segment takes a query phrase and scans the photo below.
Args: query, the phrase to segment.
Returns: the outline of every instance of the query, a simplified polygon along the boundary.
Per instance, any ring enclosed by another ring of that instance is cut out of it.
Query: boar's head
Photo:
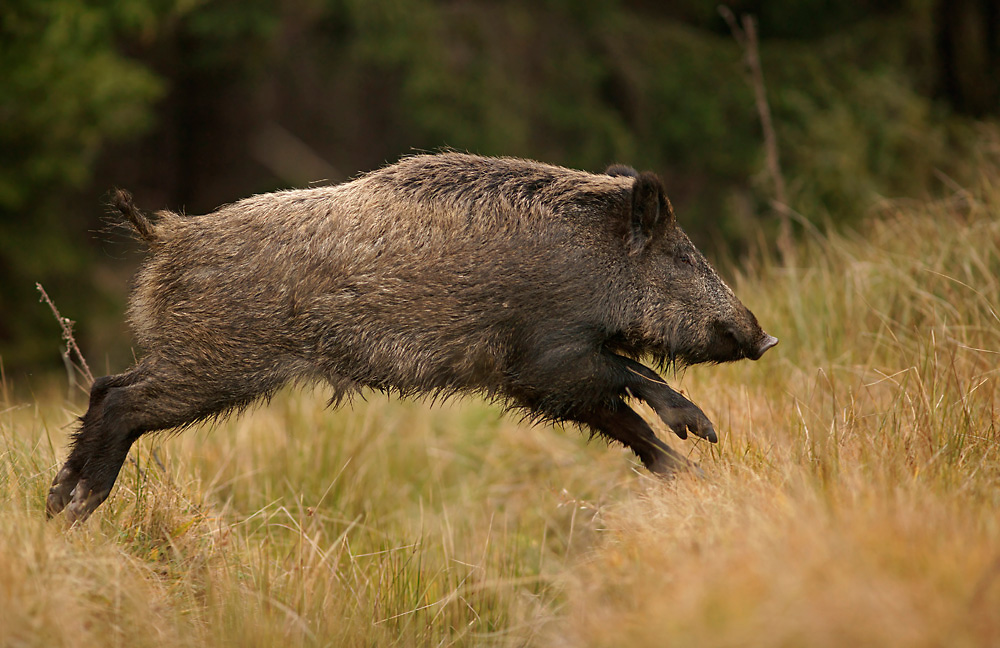
[[[740,301],[677,224],[673,210],[658,178],[651,172],[636,175],[632,196],[630,230],[627,236],[630,257],[634,260],[641,298],[639,333],[642,350],[653,355],[661,364],[678,363],[727,362],[746,358],[757,360],[770,348],[778,343],[777,339],[763,331],[754,315]]]

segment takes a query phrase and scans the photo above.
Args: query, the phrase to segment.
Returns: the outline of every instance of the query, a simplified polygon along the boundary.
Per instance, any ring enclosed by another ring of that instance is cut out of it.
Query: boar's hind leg
[[[135,377],[132,372],[115,376],[106,376],[96,380],[91,389],[88,410],[81,420],[81,427],[76,436],[76,447],[54,479],[46,500],[46,512],[49,517],[62,511],[73,497],[73,493],[81,478],[81,473],[90,463],[91,458],[84,439],[95,439],[101,426],[101,413],[109,390],[115,387],[122,387],[134,382]]]
[[[682,470],[693,470],[700,474],[700,470],[695,463],[689,460],[658,439],[647,423],[620,399],[616,399],[611,406],[599,408],[576,419],[597,431],[610,440],[618,441],[632,450],[639,458],[647,469],[656,474],[668,476]]]
[[[108,496],[132,445],[143,433],[186,425],[230,408],[248,403],[254,394],[240,395],[240,389],[211,390],[166,379],[173,375],[167,368],[141,365],[129,372],[96,380],[92,387],[89,408],[82,418],[79,431],[75,434],[71,453],[54,480],[46,501],[46,512],[50,517],[64,510],[69,522],[84,521]]]

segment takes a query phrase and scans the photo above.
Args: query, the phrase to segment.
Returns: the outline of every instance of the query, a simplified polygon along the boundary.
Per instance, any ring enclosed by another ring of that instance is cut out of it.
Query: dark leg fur
[[[594,353],[592,349],[550,346],[536,355],[537,361],[518,376],[518,402],[527,409],[552,419],[578,422],[601,434],[608,439],[620,442],[631,449],[650,471],[662,474],[696,466],[658,439],[647,423],[621,400],[628,395],[644,400],[679,437],[686,439],[688,432],[715,442],[717,438],[712,424],[699,408],[669,386],[656,372],[633,360],[611,353]]]
[[[96,381],[91,391],[90,405],[75,436],[71,452],[66,462],[55,478],[47,498],[46,509],[50,517],[64,510],[70,522],[83,521],[108,497],[132,444],[144,433],[183,426],[250,402],[262,392],[248,393],[244,385],[207,394],[192,381],[190,385],[177,379],[183,375],[168,368],[141,365],[132,371]]]
[[[716,444],[718,438],[712,423],[700,409],[682,395],[669,387],[657,373],[641,364],[625,357],[617,357],[631,376],[627,381],[626,386],[631,395],[648,403],[679,438],[686,439],[689,432]]]
[[[163,361],[148,358],[131,372],[99,379],[92,388],[89,407],[76,434],[70,456],[54,480],[47,497],[46,510],[50,517],[64,510],[70,522],[83,521],[108,497],[133,442],[146,432],[180,427],[246,404],[274,390],[294,374],[296,367],[250,370],[236,377],[214,375],[211,367],[189,365],[184,370]],[[668,386],[655,372],[632,360],[609,353],[594,353],[592,348],[550,346],[516,377],[510,393],[522,407],[551,419],[578,422],[632,449],[648,469],[661,475],[696,466],[664,444],[622,398],[627,394],[646,401],[678,436],[685,439],[688,431],[714,442],[717,438],[711,423],[699,408]]]
[[[142,372],[138,368],[128,373],[101,378],[92,387],[89,408],[81,420],[81,427],[74,437],[73,448],[66,462],[55,478],[47,498],[46,511],[50,517],[64,510],[70,522],[83,521],[107,498],[132,444],[145,430],[135,424],[141,399],[135,399],[136,385],[142,383]]]
[[[636,454],[647,469],[658,475],[669,476],[681,470],[693,470],[700,473],[697,465],[675,451],[657,438],[647,423],[622,401],[619,399],[611,405],[586,414],[577,419],[609,439],[620,442]]]
[[[82,468],[87,463],[83,452],[75,450],[56,476],[48,494],[46,504],[46,514],[50,517],[62,511],[71,500],[73,492],[79,481]],[[100,427],[104,400],[110,388],[115,385],[127,384],[131,374],[122,374],[117,376],[107,376],[97,379],[94,383],[91,390],[88,410],[81,419],[81,426],[75,437],[78,443],[81,438],[94,436],[94,429]]]

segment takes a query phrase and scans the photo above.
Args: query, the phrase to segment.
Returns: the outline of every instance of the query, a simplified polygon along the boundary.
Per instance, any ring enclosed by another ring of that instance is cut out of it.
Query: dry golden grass
[[[978,189],[932,205],[886,205],[861,235],[815,235],[799,248],[800,267],[788,270],[763,261],[737,281],[737,292],[782,344],[757,363],[692,368],[674,380],[718,423],[720,445],[670,441],[700,461],[708,476],[663,483],[638,470],[627,454],[569,431],[527,427],[474,400],[433,407],[377,397],[331,413],[321,390],[283,393],[265,408],[209,429],[142,441],[109,501],[81,528],[43,521],[43,498],[81,403],[67,404],[53,394],[22,403],[3,390],[0,412],[0,634],[1,646],[154,645],[269,645],[810,646],[987,646],[1000,644],[1000,389],[1000,189],[986,182]]]

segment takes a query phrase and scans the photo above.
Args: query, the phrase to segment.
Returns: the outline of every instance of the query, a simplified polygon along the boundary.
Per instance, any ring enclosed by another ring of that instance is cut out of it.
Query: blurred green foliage
[[[0,355],[9,369],[58,362],[58,329],[33,292],[40,280],[65,313],[80,322],[81,343],[89,353],[127,359],[128,349],[105,325],[122,317],[125,279],[136,261],[105,249],[107,236],[90,233],[100,227],[102,194],[112,185],[128,183],[145,207],[204,211],[251,193],[323,179],[291,159],[305,151],[344,178],[415,150],[451,147],[488,154],[524,156],[596,171],[618,161],[662,174],[685,226],[696,239],[738,254],[760,225],[773,226],[759,121],[741,52],[712,3],[593,0],[478,1],[386,0],[115,0],[7,0],[0,15]],[[754,0],[730,5],[759,17],[762,63],[792,208],[809,222],[855,222],[879,196],[923,195],[943,188],[942,175],[960,181],[974,170],[977,126],[932,97],[935,86],[934,1],[870,0],[849,4],[820,0]],[[299,144],[290,154],[259,135],[277,129]]]
[[[16,210],[30,203],[39,189],[81,186],[90,178],[92,164],[104,138],[131,136],[150,125],[149,104],[164,94],[164,82],[143,65],[122,56],[114,47],[117,33],[144,29],[157,17],[146,10],[144,0],[113,2],[110,9],[103,3],[90,4],[76,0],[14,0],[5,4],[0,20],[0,54],[3,70],[0,98],[0,207]]]
[[[68,310],[81,314],[93,303],[95,291],[85,281],[95,255],[82,238],[88,224],[65,216],[67,197],[91,180],[94,163],[106,139],[132,136],[151,126],[150,105],[165,93],[164,81],[142,64],[122,56],[116,45],[119,33],[139,34],[152,28],[160,15],[143,0],[121,0],[115,3],[83,2],[79,0],[8,0],[0,13],[0,277],[0,355],[6,364],[17,367],[52,354],[56,326],[50,314],[37,305],[36,281],[54,288]]]

